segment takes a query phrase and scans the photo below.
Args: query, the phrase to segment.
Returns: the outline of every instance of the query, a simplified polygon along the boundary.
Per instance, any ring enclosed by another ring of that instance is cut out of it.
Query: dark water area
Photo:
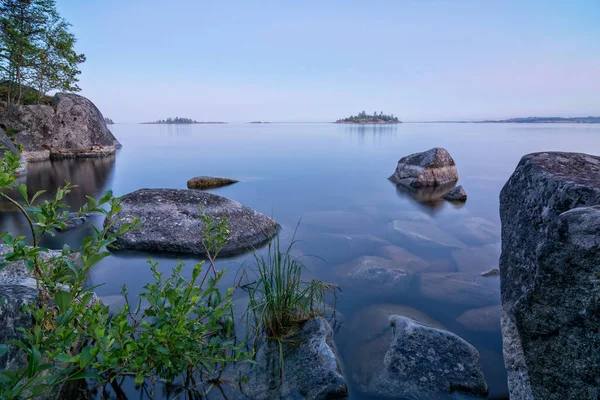
[[[376,324],[376,309],[405,310],[408,316],[418,315],[460,336],[476,347],[480,353],[491,399],[507,398],[506,374],[503,364],[499,320],[493,321],[484,329],[460,316],[469,310],[499,306],[499,277],[482,278],[479,274],[497,266],[500,239],[499,200],[500,190],[524,154],[540,151],[573,151],[599,154],[600,148],[600,126],[569,124],[439,124],[361,126],[326,124],[134,125],[112,125],[111,129],[123,145],[116,156],[102,159],[68,160],[31,164],[26,180],[31,192],[43,189],[52,191],[66,180],[79,186],[68,200],[75,209],[85,202],[85,194],[97,197],[106,189],[112,189],[117,196],[142,188],[186,188],[186,181],[193,176],[206,175],[236,179],[240,182],[211,192],[240,202],[274,218],[283,226],[280,234],[282,245],[291,242],[297,227],[295,252],[309,268],[306,275],[339,284],[354,260],[362,256],[381,256],[383,247],[400,248],[425,261],[421,271],[414,271],[415,279],[406,290],[392,290],[358,285],[343,287],[335,305],[340,315],[335,328],[335,340],[341,354],[352,400],[365,398],[358,390],[361,374],[378,353],[376,343],[362,335]],[[387,180],[394,170],[400,157],[434,147],[445,147],[456,161],[462,185],[470,196],[465,205],[459,206],[442,201],[430,202],[431,193],[414,193],[398,188]],[[176,263],[176,256],[138,253],[117,253],[101,262],[90,275],[90,285],[101,285],[96,291],[103,301],[113,307],[121,305],[120,287],[126,283],[131,294],[138,293],[152,277],[146,261],[150,256],[167,273]],[[247,254],[219,261],[219,267],[228,270],[223,284],[234,286],[236,273],[251,256]],[[45,245],[58,248],[65,241],[75,244],[90,231],[88,226],[56,236]],[[3,206],[0,218],[1,228],[22,232],[22,220]],[[491,295],[480,303],[455,285],[476,281],[479,290]],[[200,258],[181,256],[190,271]],[[422,235],[434,235],[439,243],[423,242]]]

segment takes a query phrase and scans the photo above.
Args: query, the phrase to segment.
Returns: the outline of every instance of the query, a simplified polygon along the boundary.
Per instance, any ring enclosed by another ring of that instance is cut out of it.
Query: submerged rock
[[[501,307],[499,306],[494,306],[468,310],[461,314],[456,320],[468,330],[480,332],[495,332],[500,330],[500,321]]]
[[[478,217],[467,217],[444,223],[440,223],[440,229],[444,230],[463,242],[471,245],[480,246],[490,244],[499,243],[500,239],[500,227],[496,224],[486,219]]]
[[[313,400],[346,398],[348,393],[347,384],[342,374],[341,365],[339,361],[331,327],[323,318],[317,317],[307,321],[298,332],[287,340],[282,341],[284,362],[283,369],[280,363],[280,348],[277,341],[267,341],[259,346],[254,364],[244,364],[240,369],[239,374],[247,379],[246,383],[241,384],[242,395],[232,396],[236,398],[243,398],[260,400],[265,399],[308,399]]]
[[[114,153],[119,144],[108,128],[102,115],[91,101],[79,95],[63,93],[57,93],[53,98],[52,105],[34,105],[12,106],[0,113],[0,127],[7,129],[13,129],[19,131],[14,135],[15,143],[23,146],[23,155],[27,161],[37,161],[51,158],[96,157]]]
[[[206,190],[226,186],[237,183],[239,181],[226,178],[211,177],[205,176],[198,176],[191,179],[187,181],[187,185],[188,189]]]
[[[397,220],[392,222],[392,228],[394,233],[403,239],[417,245],[432,246],[436,246],[448,248],[463,248],[467,246],[464,243],[447,233],[438,228],[434,223],[426,222],[418,222]]]
[[[500,272],[499,268],[494,268],[481,274],[482,277],[487,277],[500,276]]]
[[[443,195],[442,198],[449,201],[464,202],[467,200],[467,194],[463,187],[460,185],[458,185]]]
[[[500,212],[502,223],[502,252],[500,263],[502,290],[502,327],[504,356],[511,399],[597,399],[600,394],[600,205],[600,157],[574,153],[536,153],[524,156],[500,194]]]
[[[456,398],[463,395],[484,398],[487,394],[487,387],[482,370],[479,353],[472,345],[453,333],[421,324],[413,319],[395,315],[389,318],[393,333],[392,342],[383,360],[381,367],[377,370],[364,390],[367,394],[391,398],[429,399]]]
[[[378,247],[390,245],[390,243],[382,239],[370,234],[354,234],[332,233],[316,234],[312,231],[308,231],[298,235],[298,248],[305,251],[308,259],[312,262],[316,262],[320,261],[325,264],[337,264],[344,263],[366,254],[373,254]],[[318,258],[312,257],[317,255]]]
[[[489,271],[498,267],[501,250],[499,243],[494,244],[463,249],[453,250],[452,255],[457,264],[459,271],[464,273],[483,276],[484,271]]]
[[[422,272],[428,269],[429,263],[420,257],[413,254],[398,246],[389,245],[381,247],[375,252],[376,256],[382,257],[392,261],[397,265],[402,268],[412,272]]]
[[[415,153],[400,159],[395,172],[389,179],[394,183],[417,188],[428,186],[437,186],[458,181],[458,172],[454,161],[450,155],[445,149],[439,148],[434,148],[421,153]]]
[[[419,284],[421,295],[427,298],[450,304],[454,304],[472,307],[481,307],[500,303],[500,286],[497,280],[489,278],[475,277],[469,274],[459,273],[424,273],[419,278]]]
[[[373,221],[369,216],[345,211],[320,211],[307,213],[302,218],[302,224],[312,225],[336,231],[342,231],[345,233],[351,232],[356,233],[361,233],[366,230],[364,229],[373,225]]]
[[[372,293],[373,292],[383,294],[387,293],[400,292],[408,290],[414,277],[406,270],[396,263],[390,260],[374,256],[364,256],[339,266],[336,270],[337,275],[342,277],[342,287],[350,287],[359,291]]]
[[[202,242],[204,224],[201,217],[204,213],[218,219],[225,217],[229,223],[230,232],[228,240],[220,255],[225,256],[235,255],[262,245],[278,232],[279,225],[272,219],[235,201],[201,191],[177,189],[141,189],[122,197],[122,209],[116,216],[116,223],[109,231],[117,232],[123,224],[132,222],[135,216],[142,219],[142,230],[130,232],[120,237],[115,243],[116,249],[206,255],[206,250]]]

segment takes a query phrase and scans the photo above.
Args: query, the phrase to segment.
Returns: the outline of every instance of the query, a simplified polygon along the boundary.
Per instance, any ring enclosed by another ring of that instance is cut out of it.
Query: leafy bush
[[[109,383],[118,392],[123,377],[132,377],[136,385],[151,384],[153,394],[157,383],[181,381],[180,385],[186,390],[203,394],[221,383],[221,375],[228,362],[247,360],[251,355],[241,350],[243,344],[236,345],[232,316],[232,288],[222,294],[218,285],[224,273],[215,268],[214,259],[227,240],[229,231],[227,219],[214,220],[207,216],[204,223],[211,228],[205,240],[210,255],[210,267],[203,271],[203,262],[195,266],[190,281],[182,276],[183,264],[179,264],[166,279],[158,270],[157,264],[149,260],[154,281],[146,285],[136,305],[132,306],[125,286],[122,292],[125,297],[125,305],[112,315],[107,306],[96,300],[91,288],[86,286],[86,278],[91,268],[110,254],[107,249],[119,236],[138,228],[139,220],[123,225],[118,233],[108,233],[121,207],[119,200],[109,191],[98,201],[88,197],[89,203],[80,208],[77,219],[92,211],[105,214],[104,229],[94,228],[94,235],[83,240],[80,248],[72,249],[65,245],[58,256],[41,257],[48,250],[40,247],[42,238],[66,227],[70,211],[62,202],[74,186],[68,183],[59,189],[52,200],[36,204],[42,190],[29,199],[25,185],[16,185],[16,170],[19,166],[19,157],[7,151],[0,165],[0,195],[15,205],[26,218],[31,234],[31,241],[5,233],[0,238],[13,249],[5,255],[6,264],[22,260],[36,279],[39,293],[38,301],[25,306],[23,311],[31,314],[33,322],[31,329],[20,328],[22,337],[0,345],[0,356],[10,345],[20,348],[26,357],[28,365],[21,371],[0,371],[0,399],[31,398],[59,391],[68,382],[94,378],[99,386]],[[23,198],[23,202],[16,201],[4,191],[18,191]]]

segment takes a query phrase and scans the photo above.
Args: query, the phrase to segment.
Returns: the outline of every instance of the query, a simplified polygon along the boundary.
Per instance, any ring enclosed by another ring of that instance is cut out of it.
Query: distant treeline
[[[159,120],[153,123],[160,124],[194,124],[199,122],[189,118],[176,117],[174,118],[168,118],[165,120]]]
[[[600,117],[589,116],[587,117],[570,117],[566,118],[562,117],[535,117],[515,118],[503,120],[497,120],[481,121],[488,123],[600,123]]]
[[[104,120],[105,118],[105,122],[107,125],[111,125],[114,124],[114,121],[110,118],[105,117]]]
[[[357,115],[352,115],[346,118],[337,120],[336,123],[398,123],[400,122],[398,118],[392,114],[388,115],[383,113],[382,111],[378,113],[373,111],[373,114],[367,114],[364,110]]]

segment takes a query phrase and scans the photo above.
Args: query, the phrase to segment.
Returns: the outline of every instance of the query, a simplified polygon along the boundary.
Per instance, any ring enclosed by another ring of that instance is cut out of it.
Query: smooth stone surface
[[[309,249],[311,253],[306,253],[305,261],[311,262],[315,262],[319,260],[327,264],[337,264],[346,262],[366,254],[374,254],[375,250],[382,246],[390,245],[390,243],[380,238],[370,234],[356,234],[328,233],[318,234],[310,233],[306,234],[298,235],[297,249],[302,250]]]
[[[440,228],[465,243],[470,245],[479,246],[497,243],[500,241],[500,226],[499,226],[488,220],[478,217],[466,217],[452,222],[440,223]]]
[[[375,253],[375,256],[381,257],[392,261],[397,265],[402,268],[413,273],[418,272],[422,272],[428,269],[429,265],[427,261],[418,256],[417,256],[398,246],[389,245],[378,248]]]
[[[537,153],[524,156],[500,193],[500,214],[502,222],[502,252],[500,263],[502,290],[502,325],[504,356],[511,398],[520,399],[595,399],[600,397],[600,209],[600,157],[575,153]]]
[[[481,332],[495,332],[500,330],[501,305],[468,310],[461,314],[456,320],[459,323],[467,329],[472,331]]]
[[[423,222],[401,221],[397,220],[391,223],[393,231],[403,239],[418,245],[435,246],[450,248],[463,248],[467,246],[464,243],[447,233],[438,228],[435,224],[427,222]]]
[[[470,273],[476,275],[480,275],[485,272],[498,267],[501,250],[501,246],[500,242],[495,244],[456,250],[452,252],[452,255],[457,264],[459,272]]]
[[[191,179],[187,181],[187,185],[188,189],[192,189],[203,190],[217,188],[237,183],[239,181],[226,178],[211,177],[205,176],[198,176]]]
[[[428,273],[420,275],[419,280],[420,292],[424,297],[442,302],[470,307],[481,307],[500,303],[500,288],[497,280],[490,278],[474,277],[468,274],[460,273]]]
[[[393,333],[392,343],[384,358],[382,367],[377,371],[367,386],[366,393],[390,398],[407,399],[428,399],[457,398],[463,394],[479,397],[487,397],[487,387],[482,370],[479,353],[472,345],[453,333],[423,325],[409,318],[395,315],[389,318]]]
[[[15,129],[20,131],[14,135],[15,143],[23,146],[23,155],[27,161],[38,161],[52,158],[95,157],[114,154],[118,142],[109,130],[101,113],[90,100],[76,94],[58,93],[53,98],[52,105],[38,105],[12,106],[0,113],[0,126],[6,129]]]
[[[450,201],[465,202],[467,199],[467,194],[463,187],[460,184],[449,191],[445,193],[442,197],[444,199]]]
[[[242,394],[235,394],[228,398],[261,399],[308,399],[313,400],[347,398],[348,391],[335,346],[331,327],[323,318],[317,317],[306,322],[297,334],[283,342],[284,365],[282,377],[280,373],[280,350],[277,341],[267,341],[260,345],[256,355],[256,363],[252,365],[247,363],[243,364],[239,371],[241,375],[247,378],[247,383],[242,383]]]
[[[356,290],[369,293],[373,292],[381,294],[388,293],[400,292],[408,290],[413,280],[413,276],[406,270],[396,263],[390,260],[374,256],[364,256],[351,261],[336,268],[336,274],[341,277],[342,287],[351,287]]]
[[[134,217],[142,218],[142,230],[129,232],[118,239],[115,244],[118,249],[205,255],[207,251],[202,243],[202,237],[204,226],[201,216],[204,213],[218,219],[224,215],[228,220],[230,233],[227,243],[220,252],[221,256],[235,255],[262,245],[278,232],[279,226],[274,220],[237,202],[216,195],[194,190],[172,189],[141,189],[122,197],[122,209],[116,216],[116,224],[111,228],[111,232],[117,231],[123,223],[132,222]]]
[[[373,225],[373,221],[369,216],[345,211],[320,211],[307,213],[302,217],[301,224],[311,225],[329,229],[336,231],[342,231],[345,233],[363,233],[366,227],[369,227]]]
[[[427,186],[437,186],[458,181],[458,174],[455,162],[447,151],[441,148],[434,148],[427,151],[419,153],[415,153],[400,159],[395,172],[389,179],[396,184],[401,184],[415,188]]]

